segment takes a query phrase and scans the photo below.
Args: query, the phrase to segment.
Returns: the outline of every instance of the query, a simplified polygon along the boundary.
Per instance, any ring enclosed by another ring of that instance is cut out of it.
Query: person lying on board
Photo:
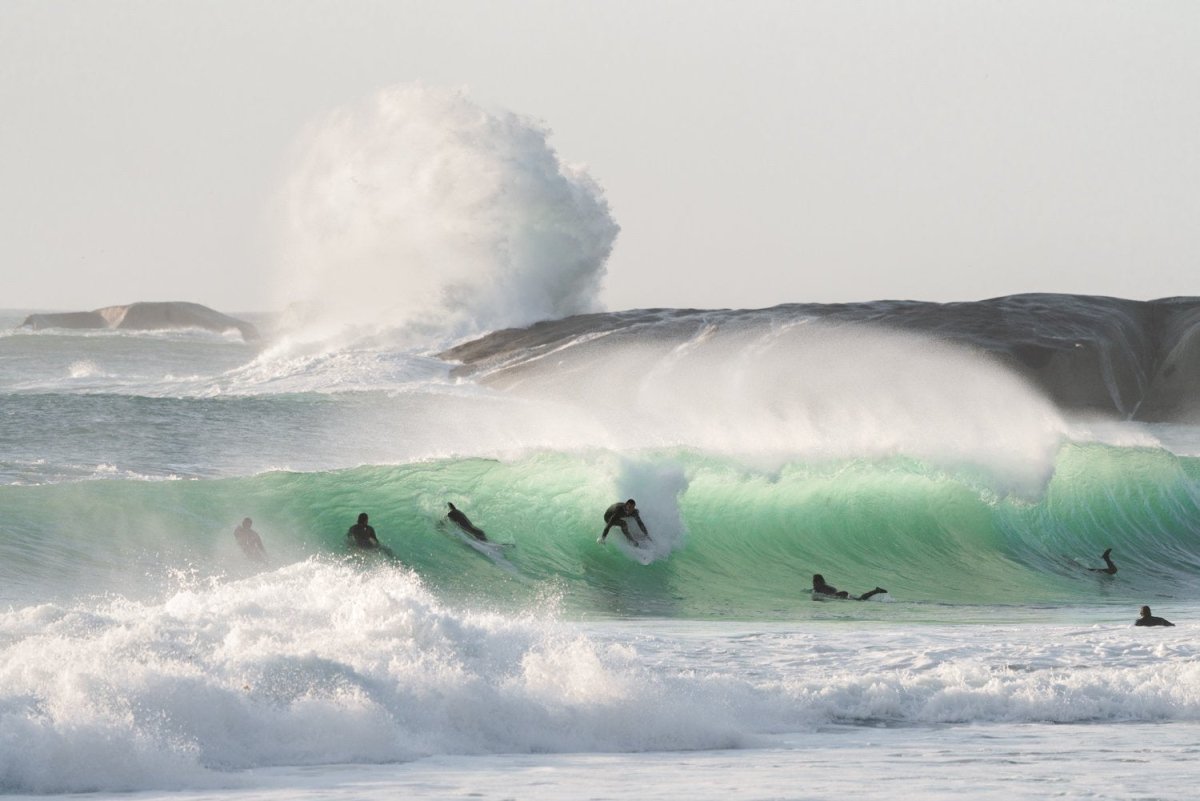
[[[839,591],[834,587],[826,583],[822,574],[814,574],[812,578],[812,592],[817,594],[852,600],[866,600],[877,594],[882,594],[888,591],[878,586],[873,589],[859,596],[852,596],[846,591]]]
[[[380,544],[377,538],[374,528],[368,524],[368,514],[364,512],[359,514],[356,524],[349,528],[346,535],[349,542],[356,547],[365,549],[378,548]]]
[[[368,514],[364,512],[359,514],[356,524],[347,529],[346,537],[349,545],[354,548],[367,551],[378,551],[392,558],[397,558],[392,550],[378,541],[374,528],[368,524]]]
[[[1149,606],[1142,606],[1140,610],[1140,616],[1135,622],[1135,626],[1174,626],[1174,624],[1164,618],[1153,616]]]
[[[618,526],[628,541],[636,547],[640,547],[641,542],[633,536],[629,530],[627,520],[631,518],[637,522],[646,540],[650,539],[647,529],[643,522],[637,509],[635,500],[631,498],[624,502],[618,502],[608,507],[603,516],[606,525],[598,542],[604,545],[610,528]]]
[[[487,542],[488,540],[484,531],[475,526],[465,514],[457,509],[454,504],[448,502],[449,511],[446,516],[449,520],[453,522],[461,529],[476,539],[483,542]]]
[[[1102,559],[1106,562],[1106,567],[1102,568],[1088,568],[1090,571],[1103,573],[1111,575],[1117,573],[1118,569],[1111,559],[1111,554],[1112,548],[1107,548],[1102,555]]]

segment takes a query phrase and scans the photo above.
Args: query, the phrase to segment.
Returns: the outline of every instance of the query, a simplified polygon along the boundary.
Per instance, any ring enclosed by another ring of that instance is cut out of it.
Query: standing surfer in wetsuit
[[[650,539],[646,527],[641,519],[634,499],[629,499],[624,502],[618,502],[610,506],[604,513],[604,520],[606,525],[598,542],[604,544],[608,533],[613,526],[618,526],[629,542],[636,547],[640,547],[640,541],[634,538],[628,528],[627,518],[631,518],[637,522],[646,540]]]
[[[857,597],[849,595],[848,591],[840,591],[825,582],[822,574],[814,574],[812,578],[812,592],[818,594],[831,596],[844,599],[857,600],[866,600],[875,595],[886,593],[886,590],[877,586],[873,589]]]
[[[449,511],[446,517],[464,531],[479,541],[488,542],[485,532],[474,525],[467,516],[456,508],[454,504],[448,502]]]
[[[1118,569],[1110,557],[1112,549],[1108,547],[1102,555],[1102,559],[1106,562],[1106,567],[1102,568],[1088,568],[1090,571],[1103,573],[1111,575],[1117,573]]]

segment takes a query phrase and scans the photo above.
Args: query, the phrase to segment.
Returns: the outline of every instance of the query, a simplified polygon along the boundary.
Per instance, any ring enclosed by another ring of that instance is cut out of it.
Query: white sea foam
[[[404,761],[431,754],[652,751],[734,748],[765,743],[764,736],[838,723],[855,725],[1200,720],[1200,666],[1189,630],[1136,630],[1127,621],[1105,626],[855,628],[853,633],[819,622],[736,631],[727,626],[675,622],[666,628],[617,623],[582,626],[537,616],[516,618],[446,608],[404,570],[359,571],[346,565],[309,561],[233,583],[197,582],[153,604],[112,599],[71,607],[41,605],[0,613],[0,787],[12,793],[200,787],[224,772],[254,767]]]
[[[330,393],[381,391],[385,392],[432,386],[436,390],[447,383],[450,365],[423,354],[393,347],[372,347],[362,342],[340,349],[323,342],[309,342],[288,339],[271,345],[249,363],[206,383],[210,392],[219,388],[221,394],[248,395],[303,392]]]
[[[95,362],[90,360],[80,360],[71,363],[68,369],[69,376],[74,379],[87,378],[93,377],[99,375],[100,371]]]

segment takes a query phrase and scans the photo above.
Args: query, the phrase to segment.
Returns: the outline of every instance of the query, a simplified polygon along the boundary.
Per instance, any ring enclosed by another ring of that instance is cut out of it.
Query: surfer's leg
[[[865,593],[859,597],[859,600],[866,600],[877,594],[882,594],[887,593],[887,590],[877,586],[876,588]]]
[[[609,530],[616,524],[612,519],[612,517],[606,512],[604,515],[605,528],[597,542],[603,545],[606,541]]]

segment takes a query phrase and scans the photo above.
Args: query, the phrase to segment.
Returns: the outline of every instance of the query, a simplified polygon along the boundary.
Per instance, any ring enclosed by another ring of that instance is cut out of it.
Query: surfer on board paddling
[[[873,589],[859,596],[852,596],[846,591],[839,591],[834,587],[826,583],[822,574],[814,574],[812,578],[812,593],[820,595],[826,595],[839,598],[853,600],[866,600],[877,594],[887,593],[887,590],[877,586]]]
[[[448,502],[449,511],[445,517],[456,524],[459,528],[477,540],[483,542],[488,542],[485,532],[481,529],[475,526],[465,514],[456,508],[454,504]]]
[[[356,524],[349,528],[346,535],[349,543],[357,548],[368,549],[380,547],[374,528],[368,524],[368,514],[364,512],[359,514]]]
[[[262,564],[266,564],[267,556],[260,536],[252,527],[252,518],[246,517],[234,531],[235,539],[246,557],[250,560]]]
[[[1142,606],[1140,610],[1140,616],[1135,622],[1134,626],[1169,626],[1173,628],[1174,624],[1163,618],[1151,615],[1151,610],[1149,606]]]

